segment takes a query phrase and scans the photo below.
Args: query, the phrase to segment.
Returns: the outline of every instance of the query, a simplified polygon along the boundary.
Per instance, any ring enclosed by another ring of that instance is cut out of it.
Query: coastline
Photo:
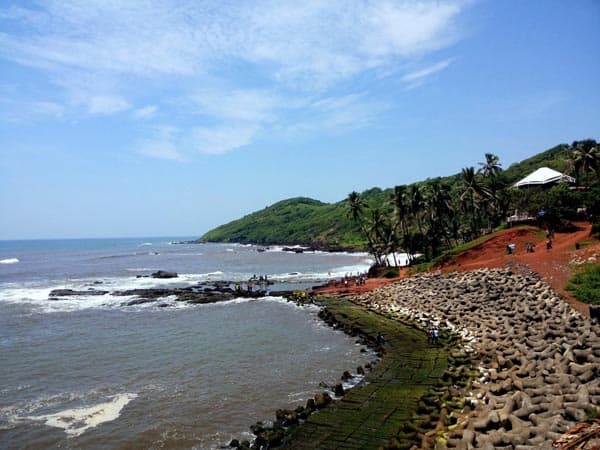
[[[458,333],[467,343],[462,352],[476,365],[479,375],[470,385],[456,391],[456,399],[464,401],[464,408],[433,436],[423,441],[421,448],[499,448],[506,449],[547,448],[566,431],[579,422],[596,414],[600,403],[600,327],[574,310],[546,283],[536,274],[524,266],[501,269],[482,269],[463,273],[425,274],[407,278],[357,298],[356,302],[368,309],[417,323],[437,322],[444,333]]]
[[[383,329],[388,329],[381,359],[367,375],[364,382],[299,424],[288,427],[279,437],[281,448],[297,449],[312,448],[458,449],[462,448],[519,449],[548,448],[573,426],[597,414],[600,403],[600,327],[574,310],[538,275],[526,267],[514,265],[510,268],[474,270],[470,272],[428,273],[402,279],[361,295],[319,298],[326,308],[322,318],[332,326],[341,327],[350,335],[363,333],[373,341]],[[442,332],[440,347],[423,346],[427,327],[434,323]],[[358,327],[357,315],[364,317],[370,314],[378,319]],[[382,380],[395,388],[392,392],[379,391]],[[408,341],[391,345],[397,335]],[[414,373],[420,373],[421,381],[415,384]],[[400,327],[394,331],[389,330],[390,323]]]
[[[316,302],[323,308],[318,316],[329,325],[357,338],[357,344],[365,345],[377,353],[380,359],[370,367],[365,367],[368,371],[363,381],[351,389],[335,395],[334,402],[328,393],[321,393],[308,400],[306,407],[299,406],[295,411],[278,410],[274,424],[258,423],[250,427],[257,439],[252,443],[233,440],[229,446],[240,448],[272,448],[301,449],[328,448],[361,449],[380,448],[393,441],[401,442],[408,446],[419,444],[418,433],[431,431],[439,419],[421,399],[433,397],[434,392],[446,394],[446,385],[442,378],[448,370],[448,345],[430,345],[422,331],[410,323],[395,320],[341,298],[331,297],[319,297]],[[365,373],[359,366],[355,373]],[[462,374],[454,380],[465,380]],[[412,422],[411,428],[404,426]]]

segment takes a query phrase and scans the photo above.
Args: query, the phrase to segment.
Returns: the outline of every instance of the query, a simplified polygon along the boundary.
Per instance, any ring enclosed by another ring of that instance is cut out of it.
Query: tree
[[[444,239],[446,244],[449,248],[452,245],[449,239],[450,217],[452,215],[451,198],[446,187],[441,184],[438,180],[433,180],[425,185],[424,190],[424,199],[426,216],[426,220],[428,224],[428,241],[431,248],[432,255],[438,254],[440,247]]]
[[[459,199],[464,213],[467,217],[470,238],[476,237],[479,233],[479,229],[483,226],[484,218],[486,218],[486,209],[488,200],[493,196],[490,189],[483,183],[473,167],[462,168],[461,175],[461,187]]]
[[[485,156],[486,162],[480,162],[479,164],[481,167],[478,172],[482,173],[484,177],[493,177],[498,175],[502,170],[501,165],[499,161],[499,157],[495,155],[490,153],[486,153]]]
[[[353,191],[347,196],[347,202],[349,209],[349,215],[354,222],[360,223],[362,215],[362,211],[365,205],[361,198],[359,192]]]
[[[364,220],[363,211],[366,206],[358,192],[354,191],[347,196],[348,214],[352,219],[355,222],[360,226],[361,230],[367,241],[367,245],[370,253],[374,255],[377,266],[381,264],[381,255],[380,250],[374,238],[377,235],[372,232],[377,228],[372,224],[369,230]],[[376,210],[378,215],[381,213],[377,210]]]
[[[600,172],[600,148],[598,144],[595,140],[588,139],[583,141],[576,141],[572,143],[570,162],[574,170],[575,176],[578,178],[587,176],[595,173],[597,176]]]

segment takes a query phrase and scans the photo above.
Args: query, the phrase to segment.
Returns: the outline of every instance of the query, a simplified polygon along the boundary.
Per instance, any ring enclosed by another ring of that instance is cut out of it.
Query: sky
[[[456,173],[483,160],[485,153],[497,154],[505,167],[561,143],[600,136],[600,0],[454,0],[442,1],[400,0],[274,1],[182,0],[67,0],[23,1],[3,0],[0,4],[0,239],[160,236],[199,236],[212,228],[287,198],[304,196],[332,203],[375,186],[383,188]]]

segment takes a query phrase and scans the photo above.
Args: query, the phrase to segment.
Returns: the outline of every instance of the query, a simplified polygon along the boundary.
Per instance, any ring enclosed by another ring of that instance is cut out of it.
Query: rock
[[[341,383],[340,384],[336,384],[334,388],[334,394],[338,397],[344,396],[345,391],[344,388]]]
[[[160,270],[151,274],[152,278],[163,279],[177,278],[178,274],[175,272],[173,272]]]
[[[331,396],[326,392],[322,392],[315,395],[314,401],[316,409],[322,409],[328,405],[332,400]]]
[[[71,289],[56,289],[50,292],[49,297],[77,296],[97,296],[104,295],[108,293],[108,291],[104,291],[91,289],[83,291],[78,291]]]

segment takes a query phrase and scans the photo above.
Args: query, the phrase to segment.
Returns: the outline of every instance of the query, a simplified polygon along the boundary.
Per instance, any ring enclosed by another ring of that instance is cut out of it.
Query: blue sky
[[[505,167],[559,143],[600,136],[600,2],[596,0],[318,1],[189,1],[53,0],[34,2],[4,0],[0,6],[0,239],[180,235],[198,236],[213,227],[289,197],[307,196],[327,202],[343,200],[349,192],[377,186],[384,188],[453,173],[482,161],[486,152],[497,154]]]

